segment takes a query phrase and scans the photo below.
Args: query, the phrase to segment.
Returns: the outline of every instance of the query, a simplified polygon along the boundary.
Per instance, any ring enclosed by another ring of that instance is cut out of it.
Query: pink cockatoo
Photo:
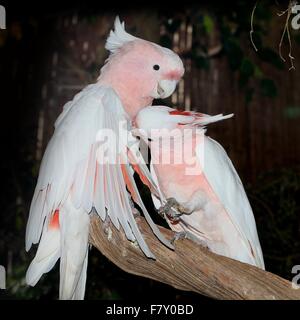
[[[171,229],[181,234],[187,235],[208,247],[211,251],[264,269],[264,262],[253,213],[241,181],[231,161],[222,146],[214,140],[205,135],[205,126],[210,123],[222,120],[231,117],[232,115],[225,116],[221,115],[213,116],[192,112],[180,111],[164,106],[151,106],[141,110],[134,121],[136,128],[132,132],[148,142],[151,150],[151,172],[159,190],[160,196],[152,195],[155,206],[166,218]]]
[[[96,212],[103,221],[109,219],[118,230],[122,228],[128,240],[136,242],[147,257],[154,258],[136,224],[133,213],[132,203],[127,188],[143,212],[155,235],[166,245],[172,248],[171,244],[161,234],[151,219],[142,201],[133,177],[135,169],[156,189],[146,165],[141,163],[133,167],[126,160],[135,158],[134,142],[131,147],[120,131],[120,123],[125,122],[127,128],[140,109],[152,103],[154,98],[165,98],[171,95],[184,72],[182,61],[175,53],[154,43],[137,38],[127,33],[117,16],[113,31],[111,31],[105,46],[110,55],[102,69],[97,82],[86,87],[64,106],[63,110],[55,123],[55,131],[46,149],[40,168],[39,175],[30,210],[26,233],[26,251],[34,244],[39,243],[36,255],[30,265],[26,275],[27,284],[34,286],[43,274],[51,270],[60,257],[60,282],[59,295],[60,299],[84,299],[88,253],[89,216],[90,212]],[[108,152],[116,146],[122,145],[115,155],[117,162],[99,161],[99,152],[105,148],[101,138],[103,131],[110,133],[116,145],[108,144]]]

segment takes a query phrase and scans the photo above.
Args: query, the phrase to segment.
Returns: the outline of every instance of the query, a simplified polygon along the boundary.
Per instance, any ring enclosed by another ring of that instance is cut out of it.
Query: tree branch
[[[293,289],[290,282],[274,274],[246,264],[215,254],[193,242],[187,239],[175,241],[175,251],[170,250],[160,243],[154,235],[143,217],[136,217],[137,223],[150,249],[156,255],[157,260],[147,259],[138,246],[126,239],[123,230],[119,231],[111,224],[105,229],[100,218],[93,214],[91,219],[90,234],[90,243],[94,246],[111,261],[123,270],[129,273],[141,276],[165,283],[181,290],[191,291],[217,299],[300,299],[300,290]],[[160,227],[161,232],[170,240],[174,234],[171,230]]]

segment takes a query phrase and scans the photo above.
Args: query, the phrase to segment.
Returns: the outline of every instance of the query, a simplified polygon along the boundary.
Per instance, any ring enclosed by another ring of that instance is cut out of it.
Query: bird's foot
[[[182,214],[190,215],[193,212],[181,204],[177,202],[177,200],[173,198],[168,198],[167,201],[172,207],[173,208],[178,211]]]
[[[163,205],[158,209],[158,213],[164,218],[166,218],[166,217],[172,221],[178,221],[180,216],[183,214],[177,210],[177,208],[179,205],[179,203],[173,198],[168,198],[166,203]]]
[[[200,239],[193,234],[189,232],[185,231],[180,231],[182,232],[176,232],[174,236],[170,241],[173,246],[174,244],[174,242],[181,239],[188,239],[207,249],[209,249],[209,248],[205,240]]]
[[[174,242],[181,239],[186,239],[187,237],[187,232],[183,231],[181,232],[176,232],[170,242],[171,242],[172,245],[174,245]]]
[[[172,198],[168,198],[166,203],[162,206],[159,208],[158,213],[163,217],[165,217],[165,215],[171,220],[175,222],[178,221],[180,216],[184,214],[191,214],[192,212],[177,202],[176,199]]]

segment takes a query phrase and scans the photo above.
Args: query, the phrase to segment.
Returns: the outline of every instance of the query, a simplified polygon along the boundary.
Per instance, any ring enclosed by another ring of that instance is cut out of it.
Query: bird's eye
[[[153,69],[157,71],[158,70],[160,69],[160,66],[156,64],[153,66]]]

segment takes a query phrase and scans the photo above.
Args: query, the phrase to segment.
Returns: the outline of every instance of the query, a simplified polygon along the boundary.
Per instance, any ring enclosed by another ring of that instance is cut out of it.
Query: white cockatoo
[[[159,197],[152,195],[155,206],[166,218],[171,229],[181,234],[189,236],[208,247],[211,251],[264,269],[264,262],[253,213],[241,181],[231,161],[222,146],[214,140],[205,135],[205,126],[210,123],[222,120],[231,117],[232,115],[225,116],[221,115],[211,116],[194,112],[180,111],[164,106],[151,106],[143,109],[139,112],[134,121],[136,128],[131,131],[148,143],[151,151],[151,174],[159,189]]]
[[[134,149],[135,143],[130,146],[120,128],[120,123],[124,122],[128,126],[141,108],[150,105],[155,98],[165,98],[171,95],[184,72],[182,61],[175,53],[154,43],[137,38],[126,32],[124,26],[117,16],[114,26],[106,42],[105,48],[110,51],[110,55],[102,69],[97,82],[86,87],[64,106],[63,110],[55,123],[55,130],[44,154],[34,195],[32,200],[26,233],[26,251],[34,244],[39,243],[36,255],[29,267],[26,276],[27,284],[34,286],[43,274],[51,270],[60,257],[60,282],[59,295],[60,299],[84,299],[88,253],[89,215],[94,210],[103,221],[109,219],[118,230],[122,228],[128,240],[136,242],[147,257],[154,258],[136,224],[128,189],[132,197],[142,210],[155,235],[166,245],[172,248],[171,244],[161,234],[151,219],[142,201],[133,177],[135,168],[154,189],[156,189],[146,165],[138,161],[138,165],[132,166],[125,160],[134,160],[137,155]],[[111,154],[117,146],[121,146],[115,154],[115,162],[102,161],[105,146],[103,138],[109,133],[110,140],[106,151]]]

